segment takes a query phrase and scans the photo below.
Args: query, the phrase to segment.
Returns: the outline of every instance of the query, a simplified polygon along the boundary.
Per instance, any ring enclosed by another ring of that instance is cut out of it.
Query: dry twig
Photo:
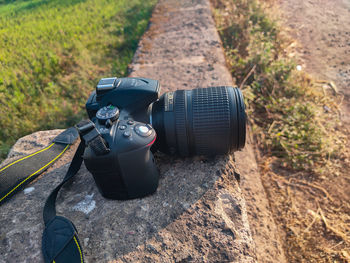
[[[247,80],[253,73],[255,71],[256,65],[254,65],[247,75],[245,77],[239,87],[241,90]]]
[[[284,183],[288,185],[290,185],[302,188],[314,188],[319,190],[324,193],[324,194],[329,200],[333,202],[333,198],[331,196],[327,191],[327,190],[322,187],[315,184],[306,182],[301,180],[295,179],[293,178],[288,181],[284,178],[283,177],[278,175],[271,171],[270,171],[267,173],[271,175],[276,178],[277,178]],[[294,183],[291,181],[295,181]],[[273,177],[272,179],[274,180]]]

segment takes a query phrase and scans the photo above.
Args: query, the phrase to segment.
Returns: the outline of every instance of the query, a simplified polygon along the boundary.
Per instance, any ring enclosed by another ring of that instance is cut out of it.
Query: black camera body
[[[150,104],[157,100],[159,95],[159,81],[140,78],[109,78],[100,80],[95,92],[92,93],[86,104],[86,108],[90,119],[95,125],[96,132],[99,132],[102,140],[98,143],[104,143],[106,147],[110,151],[99,153],[99,151],[88,145],[83,156],[86,167],[91,172],[102,195],[107,198],[116,199],[130,199],[144,196],[152,193],[157,189],[159,173],[155,163],[153,155],[150,149],[156,138],[156,132],[149,123],[147,112]]]
[[[86,144],[86,148],[83,156],[86,167],[92,174],[101,193],[105,197],[113,199],[129,199],[142,197],[152,193],[157,189],[159,174],[152,152],[159,150],[165,153],[178,155],[184,157],[196,155],[214,155],[225,154],[244,148],[246,134],[245,127],[246,118],[243,97],[239,89],[227,86],[181,90],[165,93],[160,98],[160,86],[158,81],[145,78],[106,78],[100,80],[94,92],[90,96],[86,104],[87,113],[91,121],[88,121],[78,129]]]
[[[149,122],[149,113],[148,109],[152,103],[158,100],[160,92],[160,86],[157,80],[142,78],[106,78],[100,80],[96,88],[96,91],[92,92],[86,104],[86,109],[90,119],[94,118],[98,110],[102,107],[110,105],[115,105],[121,110],[119,118],[129,118],[129,117],[142,122]]]

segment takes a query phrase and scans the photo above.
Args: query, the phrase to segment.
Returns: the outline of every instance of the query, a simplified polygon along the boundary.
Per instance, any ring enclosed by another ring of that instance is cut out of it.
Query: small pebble
[[[28,194],[32,192],[35,188],[33,187],[29,187],[24,189],[24,194]]]
[[[85,238],[84,241],[84,246],[87,247],[89,240],[89,238]]]
[[[149,251],[155,253],[157,253],[157,249],[153,246],[151,244],[147,244],[146,246]]]
[[[73,207],[73,210],[82,212],[86,214],[86,215],[90,213],[96,206],[96,202],[93,199],[94,194],[90,194],[92,195],[86,195],[84,199],[78,203]]]
[[[325,106],[323,107],[325,112],[327,113],[331,112],[331,109],[329,107]]]
[[[182,204],[183,208],[187,209],[191,206],[187,203],[184,203]]]

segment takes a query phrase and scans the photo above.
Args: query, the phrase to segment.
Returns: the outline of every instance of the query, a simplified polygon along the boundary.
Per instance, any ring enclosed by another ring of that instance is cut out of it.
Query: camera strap
[[[81,141],[75,154],[68,170],[63,180],[50,194],[46,201],[43,212],[43,216],[45,227],[42,239],[42,250],[45,262],[49,263],[53,262],[58,263],[64,263],[68,262],[73,263],[83,263],[84,261],[82,249],[78,238],[77,231],[73,223],[66,218],[56,215],[56,199],[59,191],[66,182],[72,179],[79,170],[83,161],[83,157],[85,146],[91,147],[97,155],[102,155],[107,153],[110,151],[101,135],[95,127],[94,123],[89,120],[84,120],[77,124],[76,127],[79,132],[81,139]]]
[[[22,189],[45,171],[56,161],[60,158],[69,147],[72,144],[78,139],[78,131],[73,127],[71,127],[61,133],[56,137],[54,139],[50,145],[38,151],[10,163],[1,168],[0,169],[0,205]]]
[[[53,139],[50,145],[34,153],[14,161],[0,168],[0,205],[31,182],[51,166],[58,158],[62,156],[69,146],[75,142],[80,134],[81,141],[77,149],[67,172],[61,183],[54,189],[46,200],[43,212],[43,216],[45,227],[42,238],[42,251],[45,263],[64,263],[68,262],[73,263],[84,263],[83,254],[81,246],[77,235],[77,231],[74,225],[71,221],[64,217],[56,215],[56,199],[59,191],[66,182],[73,178],[80,168],[83,161],[83,156],[86,144],[98,155],[107,154],[110,150],[99,132],[91,120],[85,120],[75,126],[66,130]]]
[[[59,191],[64,184],[72,178],[80,169],[83,159],[82,155],[83,155],[85,147],[85,143],[82,139],[75,154],[68,170],[62,182],[54,189],[46,200],[43,212],[43,217],[45,225],[42,240],[42,250],[45,263],[64,263],[68,262],[73,263],[82,263],[84,262],[82,249],[77,234],[77,230],[71,221],[66,218],[56,215],[56,199]]]

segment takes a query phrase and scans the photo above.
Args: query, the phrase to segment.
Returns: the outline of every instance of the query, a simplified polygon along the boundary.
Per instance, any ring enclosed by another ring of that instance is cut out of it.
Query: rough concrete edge
[[[261,176],[256,158],[256,148],[253,146],[254,140],[248,137],[245,148],[242,151],[235,153],[235,158],[237,170],[241,175],[241,189],[245,198],[249,224],[255,245],[258,262],[279,262],[283,263],[288,261],[287,260],[284,253],[283,244],[281,237],[270,208],[270,204],[261,179]],[[250,135],[251,131],[250,127],[248,127],[248,134]]]
[[[241,176],[240,186],[244,197],[247,211],[249,224],[256,250],[256,255],[259,262],[287,262],[278,229],[271,211],[269,201],[262,182],[256,156],[257,150],[254,146],[254,140],[252,134],[252,130],[249,124],[247,122],[247,136],[245,148],[239,152],[235,152],[235,163],[237,170]],[[214,22],[215,21],[213,13],[214,8],[209,0],[211,10]],[[258,203],[263,207],[257,207]],[[224,47],[220,38],[221,46]],[[228,67],[227,62],[225,67]]]

